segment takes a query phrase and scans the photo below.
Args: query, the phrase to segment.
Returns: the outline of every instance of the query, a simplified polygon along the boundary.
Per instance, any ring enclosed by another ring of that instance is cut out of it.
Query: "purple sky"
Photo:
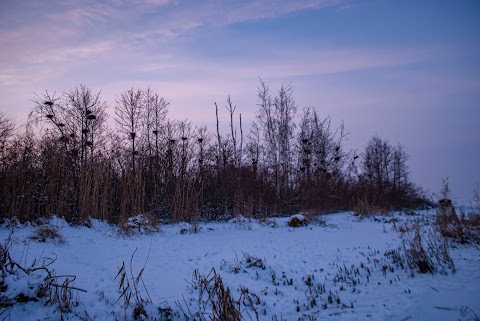
[[[0,1],[0,110],[15,118],[20,125],[32,107],[31,98],[45,90],[63,92],[83,83],[95,91],[101,90],[103,99],[113,108],[116,94],[131,87],[154,89],[170,101],[170,117],[188,119],[197,125],[207,125],[214,130],[214,101],[223,106],[229,93],[246,123],[253,119],[256,112],[258,77],[262,77],[275,92],[281,84],[293,84],[297,107],[316,106],[322,116],[331,116],[336,124],[344,121],[349,137],[349,147],[361,150],[372,135],[377,134],[394,144],[400,141],[408,150],[413,181],[431,192],[440,191],[442,178],[448,177],[457,200],[469,200],[480,177],[480,1],[410,1],[276,0],[264,1],[242,0],[219,1],[209,0],[117,0],[95,1],[84,0],[28,1]],[[227,121],[227,110],[222,110],[222,120]]]

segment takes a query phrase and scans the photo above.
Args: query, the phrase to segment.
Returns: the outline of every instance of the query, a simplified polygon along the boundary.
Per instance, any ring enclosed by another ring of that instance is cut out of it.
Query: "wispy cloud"
[[[278,0],[268,1],[215,1],[211,0],[207,1],[147,0],[148,1],[126,0],[122,1],[114,0],[105,2],[69,0],[63,1],[51,2],[47,5],[40,6],[35,2],[28,2],[21,7],[21,11],[11,12],[7,9],[0,17],[6,21],[0,28],[2,36],[2,46],[8,49],[10,44],[21,40],[27,47],[36,42],[40,42],[53,47],[65,45],[74,41],[98,39],[109,39],[113,41],[129,41],[124,38],[143,38],[160,35],[169,38],[173,37],[200,27],[209,26],[222,26],[240,22],[276,17],[300,10],[338,5],[347,1],[317,0],[289,1]],[[15,20],[24,22],[13,31],[7,32]],[[13,21],[10,15],[14,15],[18,18]],[[36,15],[31,16],[34,10]]]
[[[0,61],[0,78],[3,85],[23,82],[25,78],[21,76],[34,66],[30,71],[39,74],[42,70],[53,77],[56,70],[60,77],[70,65],[102,61],[107,53],[111,63],[118,63],[127,68],[129,63],[136,66],[140,72],[155,71],[182,67],[186,63],[180,59],[159,59],[168,55],[179,55],[168,47],[177,37],[204,27],[216,28],[235,23],[276,17],[300,10],[330,6],[338,6],[347,1],[319,0],[287,1],[279,0],[270,1],[238,0],[233,1],[155,0],[113,0],[104,2],[71,0],[53,1],[43,5],[33,1],[7,5],[0,15],[4,22],[0,27],[0,47],[3,48]],[[162,48],[162,56],[155,54],[156,59],[152,60],[147,56],[158,51]],[[14,28],[10,28],[17,21],[22,21]],[[138,63],[138,59],[146,61],[143,65]],[[283,68],[288,72],[288,67]]]
[[[378,49],[339,48],[335,50],[314,50],[308,51],[300,50],[296,51],[278,52],[268,61],[262,61],[251,66],[245,66],[238,70],[231,71],[237,75],[245,73],[250,75],[261,72],[271,77],[280,78],[316,75],[323,75],[358,71],[370,69],[393,67],[419,62],[424,59],[424,51],[417,49],[407,50],[398,48]]]

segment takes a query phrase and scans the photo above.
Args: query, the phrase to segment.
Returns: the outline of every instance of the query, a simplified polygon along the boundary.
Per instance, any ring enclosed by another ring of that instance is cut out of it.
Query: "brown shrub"
[[[31,239],[40,242],[46,242],[49,240],[51,240],[60,244],[64,244],[65,240],[58,227],[50,225],[50,224],[39,225],[34,231],[33,234],[28,237]]]
[[[288,226],[296,228],[296,227],[307,226],[309,223],[309,221],[305,216],[301,215],[293,215],[295,216],[291,216],[288,221]]]
[[[478,244],[480,244],[480,213],[471,213],[467,215],[463,211],[461,215],[460,221],[459,221],[462,228],[463,233],[467,241],[472,241]]]
[[[452,273],[456,273],[456,269],[453,261],[450,255],[450,247],[447,238],[429,225],[421,221],[417,221],[411,225],[406,223],[400,226],[397,230],[406,232],[401,232],[402,243],[407,263],[412,272],[415,270],[421,273],[430,273],[439,272],[447,275],[449,269]]]
[[[159,231],[155,218],[151,215],[145,214],[140,214],[128,218],[126,223],[120,226],[122,234],[128,235],[139,234],[152,234]]]
[[[462,210],[459,218],[453,206],[448,207],[440,206],[435,219],[435,224],[437,228],[444,237],[451,239],[462,244],[474,242],[475,243],[480,244],[480,213],[471,213],[467,214]]]
[[[387,215],[390,211],[386,208],[379,205],[369,201],[367,197],[366,196],[364,197],[358,197],[357,201],[353,207],[353,210],[357,215],[364,216],[375,214]]]
[[[240,309],[240,302],[242,302],[242,298],[236,301],[233,297],[229,287],[225,286],[220,275],[216,273],[215,269],[212,269],[207,276],[202,276],[197,269],[193,273],[192,281],[191,284],[192,288],[198,290],[198,306],[199,310],[195,312],[190,311],[190,309],[187,305],[185,310],[177,301],[177,304],[181,310],[186,320],[204,320],[206,315],[212,320],[239,321],[243,319]]]

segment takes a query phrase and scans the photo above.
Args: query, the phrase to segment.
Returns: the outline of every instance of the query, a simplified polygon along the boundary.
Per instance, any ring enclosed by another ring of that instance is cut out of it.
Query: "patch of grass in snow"
[[[389,213],[389,209],[382,207],[375,203],[370,200],[369,199],[366,194],[358,198],[357,201],[354,206],[353,209],[354,213],[362,217],[372,215],[385,215]]]
[[[196,234],[200,233],[201,229],[201,228],[197,219],[191,223],[185,222],[179,223],[179,233],[182,234]]]
[[[0,245],[0,266],[1,270],[0,293],[0,308],[5,310],[0,312],[0,316],[5,315],[5,320],[9,315],[9,310],[15,306],[26,304],[30,302],[39,302],[51,307],[60,314],[62,320],[68,316],[74,316],[81,320],[87,319],[87,313],[79,310],[80,302],[74,294],[79,291],[86,292],[85,290],[75,287],[74,283],[76,279],[76,275],[58,275],[51,269],[51,265],[55,262],[56,258],[42,257],[35,261],[29,266],[23,265],[12,259],[9,251],[12,241],[12,234],[11,233],[4,244]]]
[[[139,214],[128,218],[127,222],[120,226],[120,232],[125,235],[146,234],[152,234],[160,231],[156,221],[152,215],[143,214]]]
[[[34,232],[28,237],[31,239],[40,242],[45,242],[49,241],[49,240],[60,244],[64,244],[65,243],[65,239],[61,233],[58,227],[48,224],[44,224],[35,228]]]
[[[451,191],[449,187],[448,180],[444,180],[442,189],[439,195],[439,200],[434,222],[436,228],[440,231],[441,235],[461,244],[472,243],[480,244],[480,207],[478,206],[478,201],[480,199],[478,187],[474,192],[474,204],[477,204],[474,208],[473,212],[467,214],[463,208],[460,209],[460,216],[457,214],[456,209],[451,199]]]
[[[448,240],[430,224],[423,219],[419,220],[407,221],[397,227],[402,242],[401,253],[397,253],[393,260],[398,262],[404,259],[411,272],[428,273],[433,273],[438,272],[443,274],[447,274],[449,270],[453,273],[457,272],[455,266],[450,254],[450,245]]]
[[[220,320],[239,321],[243,319],[241,309],[249,306],[258,317],[250,292],[244,287],[238,300],[233,298],[230,288],[224,285],[223,280],[213,267],[209,274],[203,275],[196,269],[193,273],[192,280],[189,284],[192,292],[196,291],[198,294],[198,300],[195,302],[188,302],[184,299],[183,303],[176,301],[177,305],[182,312],[185,320]]]
[[[130,259],[129,269],[127,269],[124,261],[121,265],[115,278],[119,283],[118,288],[120,295],[114,303],[115,306],[120,300],[123,304],[124,316],[125,320],[128,320],[130,316],[135,320],[158,320],[155,317],[157,313],[143,279],[143,274],[148,260],[148,256],[143,266],[138,273],[134,273],[133,264],[136,249],[133,253]],[[158,309],[159,316],[161,320],[171,320],[173,317],[173,311],[168,307]]]
[[[238,216],[230,220],[229,219],[229,223],[233,224],[235,227],[241,230],[252,230],[252,224],[254,220],[253,218],[243,217],[245,216],[239,215]]]
[[[480,244],[480,213],[472,212],[467,214],[462,208],[460,211],[460,218],[457,214],[454,207],[452,206],[448,208],[444,206],[440,206],[435,217],[435,224],[437,228],[443,236],[461,244],[472,243]]]
[[[460,321],[480,321],[480,318],[470,307],[466,306],[462,306],[460,310]]]
[[[258,219],[258,222],[263,225],[269,226],[270,227],[275,228],[279,227],[277,220],[274,218],[264,217],[262,217]]]
[[[294,228],[298,227],[307,226],[309,223],[309,221],[305,216],[298,214],[290,217],[287,223],[289,227],[294,227]]]
[[[326,225],[327,221],[326,215],[323,215],[321,212],[312,210],[308,210],[303,213],[303,214],[311,224],[314,224],[324,226]]]
[[[236,274],[240,272],[246,272],[248,268],[256,267],[265,270],[266,266],[262,259],[242,251],[243,258],[239,260],[237,255],[233,263],[228,263],[223,259],[220,266],[221,269],[226,271],[232,273]]]

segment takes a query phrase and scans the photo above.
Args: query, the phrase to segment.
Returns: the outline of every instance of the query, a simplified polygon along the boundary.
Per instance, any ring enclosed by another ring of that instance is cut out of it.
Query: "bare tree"
[[[344,144],[346,137],[344,130],[343,124],[336,129],[332,129],[331,121],[330,117],[320,118],[316,109],[312,107],[308,107],[303,110],[300,121],[300,129],[298,135],[298,163],[300,174],[300,187],[304,206],[320,209],[331,209],[334,205],[339,203],[340,196],[344,191],[342,186],[344,167],[348,154],[345,150]]]
[[[143,96],[142,91],[131,88],[122,93],[116,100],[115,112],[116,116],[117,127],[120,132],[126,135],[131,142],[132,169],[135,174],[135,158],[137,154],[135,146],[135,141],[141,130],[143,113],[142,113],[144,105],[142,100]]]
[[[149,88],[143,92],[144,116],[144,139],[146,139],[147,148],[150,156],[152,156],[152,151],[154,151],[158,163],[159,149],[159,144],[162,130],[165,124],[165,121],[168,110],[169,102],[163,97]]]
[[[228,96],[227,100],[227,104],[226,108],[229,112],[230,116],[230,123],[231,135],[233,148],[234,158],[234,162],[236,166],[237,164],[238,159],[237,152],[237,141],[236,137],[237,137],[236,133],[236,129],[234,125],[233,118],[234,113],[237,106],[233,106],[232,103],[230,96]]]
[[[68,145],[69,141],[66,128],[65,129],[67,114],[66,109],[62,102],[63,95],[57,97],[55,91],[52,95],[47,91],[41,95],[35,94],[36,97],[31,101],[35,104],[33,109],[29,114],[29,122],[35,125],[48,123],[57,131],[58,139],[64,144],[65,152],[69,151]]]
[[[237,133],[237,129],[234,123],[234,114],[237,106],[233,106],[230,96],[228,96],[227,101],[228,106],[225,106],[229,113],[230,117],[230,125],[232,144],[234,163],[237,168],[241,167],[242,156],[243,144],[243,134],[242,121],[241,114],[239,114],[240,140],[240,146],[238,146]]]
[[[0,181],[2,181],[0,188],[0,216],[1,218],[5,205],[5,199],[6,179],[8,174],[7,171],[8,166],[7,161],[7,156],[9,156],[8,147],[8,143],[11,138],[13,134],[15,129],[15,125],[12,119],[7,116],[4,112],[0,112]]]
[[[145,173],[146,201],[148,205],[148,210],[153,213],[160,215],[162,210],[162,199],[164,195],[162,195],[162,174],[161,170],[162,166],[161,148],[166,145],[162,140],[163,131],[165,130],[166,117],[169,104],[166,99],[149,88],[143,92],[143,126],[141,136],[144,153],[144,161],[146,161],[143,167]]]
[[[261,143],[260,130],[258,124],[254,121],[251,126],[250,131],[247,136],[246,150],[247,158],[251,161],[252,169],[255,175],[256,175],[261,155]]]
[[[293,185],[292,177],[293,147],[292,143],[294,135],[295,124],[294,120],[297,108],[293,96],[293,88],[290,86],[282,86],[279,91],[278,96],[273,99],[270,94],[268,86],[260,78],[260,87],[258,88],[259,110],[257,114],[257,118],[262,129],[265,143],[265,152],[266,160],[273,173],[276,192],[278,197],[284,199],[286,193]]]
[[[217,162],[217,176],[219,180],[221,175],[221,172],[220,167],[222,155],[223,154],[222,149],[222,139],[220,133],[219,126],[218,107],[215,101],[216,120],[216,124],[217,142],[217,154],[216,158]]]
[[[312,117],[312,153],[314,156],[314,164],[321,175],[328,177],[339,174],[342,170],[343,165],[346,159],[347,153],[344,146],[347,134],[345,132],[343,123],[335,130],[332,129],[331,118],[327,117],[323,120],[318,117],[316,110],[314,110]]]
[[[60,193],[53,184],[49,186],[52,188],[46,190],[50,193],[49,198],[52,204],[55,196],[62,195],[70,200],[70,204],[65,206],[70,209],[68,214],[74,219],[86,220],[90,215],[94,215],[93,210],[96,206],[94,199],[98,197],[92,191],[97,188],[96,181],[93,177],[95,146],[104,143],[103,133],[106,129],[106,120],[108,116],[106,112],[106,103],[100,99],[100,92],[96,93],[82,84],[58,97],[54,94],[50,95],[47,90],[44,95],[37,95],[33,100],[35,105],[29,116],[29,120],[35,124],[45,124],[50,125],[45,138],[42,143],[50,146],[52,155],[46,155],[45,159],[50,164],[54,164],[55,170],[49,172],[47,179],[53,181],[58,181],[66,180],[66,185]],[[63,144],[63,153],[59,152],[55,142]]]
[[[50,95],[47,90],[42,96],[37,95],[33,100],[35,106],[29,115],[29,119],[36,124],[41,123],[51,124],[57,133],[59,139],[64,145],[66,151],[74,161],[79,157],[83,166],[89,157],[91,158],[96,141],[100,142],[101,135],[106,129],[106,121],[108,116],[106,112],[106,103],[100,99],[100,92],[95,93],[83,84],[82,84],[60,96],[56,98],[56,94]]]
[[[378,136],[373,136],[366,146],[362,164],[364,173],[366,178],[375,189],[377,194],[382,195],[388,188],[392,178],[392,165],[391,167],[393,152],[393,148],[387,141],[382,139]]]
[[[290,189],[292,186],[291,174],[292,176],[293,146],[292,142],[293,142],[295,126],[294,120],[297,108],[293,96],[293,89],[290,85],[286,86],[282,86],[275,100],[275,109],[277,118],[278,126],[279,157],[281,169],[281,186],[282,190]]]
[[[100,92],[94,93],[88,88],[82,84],[65,94],[64,104],[65,122],[66,133],[71,146],[70,153],[74,156],[79,154],[82,165],[86,164],[87,160],[93,156],[95,147],[101,142],[102,136],[106,129],[106,121],[108,116],[106,112],[106,102],[101,100],[100,96]]]
[[[393,193],[406,189],[410,183],[409,176],[409,169],[407,164],[408,156],[406,152],[404,147],[399,143],[393,148],[392,163],[391,161],[393,179],[392,183],[393,187]]]
[[[0,112],[0,159],[3,158],[4,152],[8,141],[12,136],[14,132],[15,128],[15,125],[12,119],[7,116],[4,112]]]
[[[393,146],[386,140],[382,139],[375,135],[368,143],[363,156],[361,180],[365,186],[362,187],[369,192],[370,202],[377,203],[382,206],[387,207],[413,206],[424,201],[421,190],[415,187],[409,177],[409,171],[407,163],[408,156],[403,146],[399,144]]]

